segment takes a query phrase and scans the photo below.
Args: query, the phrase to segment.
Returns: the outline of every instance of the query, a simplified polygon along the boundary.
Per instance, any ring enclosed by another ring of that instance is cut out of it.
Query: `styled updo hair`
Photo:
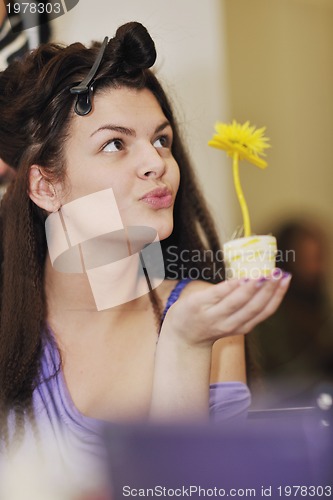
[[[51,43],[43,45],[20,60],[13,63],[0,75],[0,158],[16,170],[16,175],[2,201],[0,213],[1,310],[0,319],[0,409],[5,413],[14,408],[19,416],[31,410],[32,393],[37,383],[43,340],[47,332],[45,325],[47,311],[43,283],[44,262],[47,250],[44,225],[45,213],[31,201],[28,195],[30,167],[35,164],[42,167],[48,181],[64,181],[66,173],[63,148],[68,136],[76,97],[69,90],[82,82],[92,68],[102,45],[95,42],[89,49],[80,43],[75,43],[66,47]],[[181,170],[181,180],[174,211],[174,230],[171,236],[161,244],[166,258],[165,269],[168,278],[167,249],[171,244],[181,256],[182,249],[203,251],[207,248],[217,252],[219,248],[218,238],[211,218],[207,210],[196,183],[194,174],[181,140],[169,102],[158,80],[149,68],[154,64],[156,57],[155,45],[145,27],[136,22],[130,22],[120,27],[108,44],[94,79],[92,101],[96,94],[111,88],[125,87],[150,90],[158,101],[173,130],[172,152]],[[207,263],[191,263],[187,266],[196,267],[205,266],[207,280]]]
[[[119,27],[114,38],[111,42],[115,46],[114,51],[116,61],[115,64],[119,65],[120,71],[125,73],[132,74],[136,71],[149,68],[156,62],[156,54],[155,45],[148,32],[141,24],[132,22]]]

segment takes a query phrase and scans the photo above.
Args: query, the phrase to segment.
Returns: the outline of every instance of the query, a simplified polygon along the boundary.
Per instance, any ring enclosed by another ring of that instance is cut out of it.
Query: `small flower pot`
[[[275,267],[275,260],[277,252],[277,247],[276,238],[270,235],[252,235],[254,236],[239,238],[225,243],[223,247],[225,267],[226,271],[226,279],[256,279],[269,276]]]

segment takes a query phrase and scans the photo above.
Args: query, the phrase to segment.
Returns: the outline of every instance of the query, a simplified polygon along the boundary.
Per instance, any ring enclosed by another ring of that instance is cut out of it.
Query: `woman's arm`
[[[246,383],[246,374],[245,351],[245,338],[243,334],[236,336],[220,339],[214,343],[212,351],[212,360],[210,378],[210,384],[221,382],[232,382],[236,381]]]
[[[285,278],[243,282],[234,280],[223,282],[217,285],[207,285],[197,290],[187,290],[170,309],[165,318],[157,347],[156,354],[151,407],[151,417],[170,419],[203,417],[208,415],[209,384],[212,358],[213,343],[221,338],[236,338],[251,331],[255,325],[264,320],[277,309],[289,285],[290,277]],[[233,355],[240,360],[240,373],[244,374],[241,360],[243,349],[236,341],[224,344],[226,357],[233,349]],[[228,369],[224,368],[223,377],[231,376],[231,360]],[[221,377],[221,372],[216,373]]]
[[[186,418],[199,418],[203,416],[208,416],[209,402],[209,376],[211,361],[211,345],[189,344],[165,329],[158,342],[156,353],[151,408],[151,417],[164,420]]]

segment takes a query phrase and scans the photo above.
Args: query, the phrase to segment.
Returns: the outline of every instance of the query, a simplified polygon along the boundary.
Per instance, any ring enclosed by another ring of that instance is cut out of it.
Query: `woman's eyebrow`
[[[91,134],[91,137],[95,135],[97,133],[101,131],[108,130],[126,135],[135,137],[137,133],[133,129],[121,126],[110,124],[106,124],[100,127]],[[156,127],[154,134],[158,133],[163,130],[167,127],[171,126],[169,121],[167,120]]]
[[[136,132],[133,129],[121,126],[109,124],[107,124],[100,127],[91,134],[91,137],[95,135],[97,133],[101,131],[108,130],[120,133],[125,135],[132,136],[136,136]]]
[[[167,120],[165,121],[155,129],[155,134],[163,130],[167,127],[171,127],[170,122]]]

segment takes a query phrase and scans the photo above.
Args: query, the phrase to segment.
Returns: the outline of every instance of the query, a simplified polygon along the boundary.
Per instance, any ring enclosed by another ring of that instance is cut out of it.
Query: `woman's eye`
[[[153,142],[154,147],[158,148],[162,148],[169,147],[170,143],[168,136],[162,136],[157,139],[156,139],[154,143]]]
[[[113,139],[115,140],[110,141],[103,147],[103,151],[106,152],[115,152],[120,151],[123,149],[123,145],[121,140],[117,139]]]

